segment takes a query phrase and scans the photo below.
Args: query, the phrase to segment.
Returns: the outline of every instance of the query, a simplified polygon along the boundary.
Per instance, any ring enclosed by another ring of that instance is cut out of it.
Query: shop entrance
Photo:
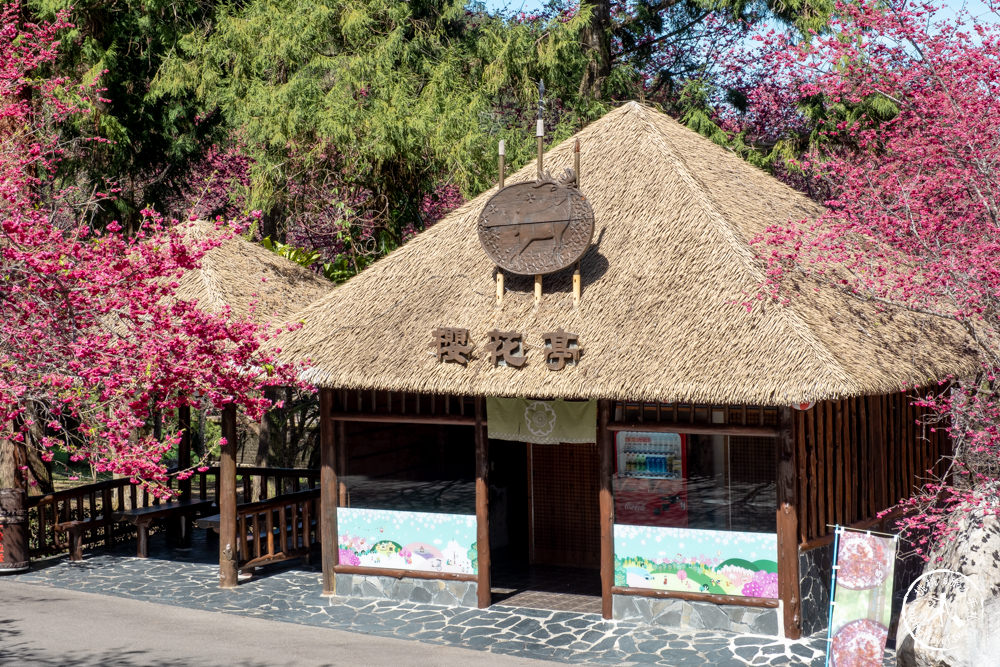
[[[513,605],[600,613],[600,540],[598,504],[599,472],[597,449],[594,444],[535,445],[505,441],[490,441],[490,510],[493,602]]]

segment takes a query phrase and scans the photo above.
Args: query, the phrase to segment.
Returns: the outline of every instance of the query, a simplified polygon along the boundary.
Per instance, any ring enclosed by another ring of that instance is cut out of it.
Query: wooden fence
[[[68,550],[68,535],[56,529],[58,525],[74,521],[88,521],[90,526],[83,534],[83,547],[99,545],[110,546],[135,538],[135,527],[113,521],[112,512],[158,505],[161,501],[145,490],[124,478],[97,482],[40,496],[29,496],[29,555],[34,558],[58,554]],[[283,494],[318,487],[319,471],[306,469],[239,467],[237,471],[238,502],[264,500]],[[218,467],[211,467],[204,471],[198,471],[191,479],[191,496],[202,500],[218,498]],[[172,478],[171,488],[176,486]]]

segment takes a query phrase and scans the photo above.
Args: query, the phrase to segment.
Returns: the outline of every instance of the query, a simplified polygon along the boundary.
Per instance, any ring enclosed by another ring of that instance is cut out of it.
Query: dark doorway
[[[596,445],[534,445],[505,441],[490,441],[490,519],[493,603],[497,604],[598,613],[601,609],[599,563],[600,543],[598,513],[598,466]]]

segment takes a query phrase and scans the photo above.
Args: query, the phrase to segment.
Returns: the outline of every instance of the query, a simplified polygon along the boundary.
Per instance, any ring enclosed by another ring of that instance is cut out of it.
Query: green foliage
[[[583,60],[576,39],[584,17],[538,25],[513,24],[491,15],[467,12],[458,0],[407,2],[401,0],[327,1],[256,0],[222,7],[208,29],[191,31],[182,38],[153,81],[153,99],[194,99],[203,115],[219,114],[233,130],[239,128],[256,161],[251,178],[249,205],[272,213],[289,210],[288,179],[321,170],[324,181],[343,189],[365,189],[374,205],[388,211],[390,229],[397,233],[402,226],[419,220],[417,209],[421,196],[442,181],[455,183],[467,194],[477,193],[495,181],[495,145],[500,138],[507,140],[509,162],[517,166],[533,156],[533,133],[525,132],[535,106],[537,78],[544,78],[551,92],[565,101],[550,126],[552,142],[568,136],[582,124],[605,109],[571,107]],[[388,249],[400,235],[392,233]]]
[[[268,236],[260,241],[261,245],[271,251],[307,268],[313,268],[321,258],[321,254],[318,250],[301,248],[293,245],[273,240]],[[321,263],[320,267],[322,275],[333,282],[341,282],[354,275],[369,262],[362,260],[362,266],[356,270],[349,257],[342,254],[336,261]]]
[[[28,0],[28,10],[37,18],[50,21],[59,11],[67,11],[75,26],[62,37],[55,74],[67,74],[88,83],[98,80],[107,101],[92,105],[90,113],[78,116],[63,130],[67,142],[95,136],[109,139],[108,143],[90,144],[84,156],[69,152],[62,166],[67,181],[108,192],[112,186],[121,188],[111,215],[127,220],[148,203],[162,203],[175,185],[169,177],[182,171],[187,163],[213,135],[213,122],[198,122],[192,99],[167,95],[149,96],[148,88],[164,57],[174,48],[178,37],[210,16],[215,3],[195,0]]]

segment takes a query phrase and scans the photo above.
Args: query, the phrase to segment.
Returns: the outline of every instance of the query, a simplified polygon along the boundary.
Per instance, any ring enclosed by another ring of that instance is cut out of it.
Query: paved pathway
[[[156,541],[151,541],[151,559],[138,559],[121,552],[92,554],[77,564],[63,559],[38,563],[27,573],[0,578],[0,599],[5,579],[155,602],[208,611],[216,611],[379,636],[416,640],[426,644],[446,645],[520,657],[581,664],[662,664],[680,667],[699,665],[737,666],[750,665],[824,665],[824,640],[816,638],[796,642],[765,636],[750,636],[714,631],[685,631],[650,626],[634,622],[606,621],[596,614],[550,611],[497,605],[485,610],[442,607],[417,603],[351,598],[326,598],[321,595],[321,578],[315,568],[296,563],[289,567],[271,569],[230,591],[217,588],[217,564],[208,560],[204,546],[191,552],[172,551]]]
[[[449,646],[428,645],[417,642],[231,614],[206,611],[4,580],[0,582],[0,665],[30,667],[214,667],[225,664],[246,667],[306,667],[359,665],[385,667],[429,665],[440,667],[545,667],[552,663]]]

